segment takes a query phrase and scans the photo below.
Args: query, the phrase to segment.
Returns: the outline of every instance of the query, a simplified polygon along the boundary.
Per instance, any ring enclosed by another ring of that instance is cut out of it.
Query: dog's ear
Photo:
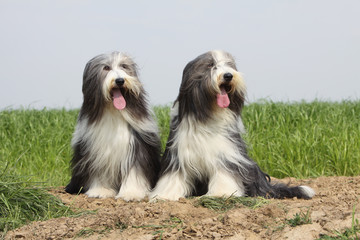
[[[107,74],[103,71],[105,60],[107,57],[107,55],[103,54],[99,54],[101,55],[96,56],[87,62],[83,72],[83,94],[84,92],[85,88],[89,83],[89,82],[97,79],[101,77],[97,75],[105,75]]]
[[[83,102],[80,113],[79,118],[87,117],[90,124],[100,118],[103,112],[104,107],[105,103],[105,99],[102,93],[102,73],[101,64],[99,64],[99,56],[92,59],[86,64],[83,75],[83,83],[82,87],[83,97]]]
[[[214,109],[215,103],[215,97],[216,91],[212,85],[211,76],[211,67],[208,66],[214,61],[210,53],[206,53],[201,55],[195,59],[189,62],[185,67],[183,71],[183,75],[178,97],[176,101],[179,102],[179,119],[187,115],[192,115],[197,120],[201,121],[205,121],[211,116]]]
[[[83,83],[82,90],[84,94],[84,86],[86,82],[86,80],[90,78],[90,69],[91,69],[93,64],[91,60],[86,64],[86,65],[83,72]]]

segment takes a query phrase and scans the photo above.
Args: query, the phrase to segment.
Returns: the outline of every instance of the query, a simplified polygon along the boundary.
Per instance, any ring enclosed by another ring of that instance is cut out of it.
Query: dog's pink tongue
[[[113,104],[116,109],[121,110],[125,108],[126,106],[126,101],[121,93],[120,89],[113,89]]]
[[[230,102],[228,95],[224,87],[221,87],[220,90],[221,90],[221,94],[217,94],[217,103],[219,107],[223,108],[227,108],[229,106]]]

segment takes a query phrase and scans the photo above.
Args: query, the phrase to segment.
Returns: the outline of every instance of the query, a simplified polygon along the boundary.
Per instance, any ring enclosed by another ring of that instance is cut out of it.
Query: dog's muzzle
[[[224,73],[222,77],[223,78],[219,86],[220,90],[220,92],[221,93],[217,94],[217,105],[221,108],[227,108],[230,104],[230,100],[228,94],[231,90],[232,89],[231,84],[230,84],[233,79],[233,74],[229,72],[225,73]]]

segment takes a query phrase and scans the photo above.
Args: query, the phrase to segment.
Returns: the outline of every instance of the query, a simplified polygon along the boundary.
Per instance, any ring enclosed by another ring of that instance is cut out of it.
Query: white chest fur
[[[132,154],[132,148],[134,141],[129,124],[124,119],[121,113],[117,111],[106,111],[100,120],[92,124],[88,124],[87,119],[80,121],[77,126],[73,137],[72,144],[82,141],[86,147],[86,151],[89,155],[86,161],[91,161],[90,165],[91,171],[94,175],[98,175],[98,177],[108,183],[116,181],[119,177],[118,173],[121,172],[124,177],[130,166],[130,157]]]
[[[179,159],[180,168],[186,169],[185,172],[194,176],[189,177],[210,177],[220,168],[227,168],[226,162],[230,162],[240,166],[243,163],[248,162],[242,155],[236,145],[235,141],[231,138],[229,128],[231,126],[235,127],[231,131],[240,132],[244,129],[239,129],[239,124],[232,124],[236,120],[232,114],[225,113],[222,118],[215,119],[204,124],[197,122],[195,123],[191,117],[182,120],[176,133],[174,145],[177,147],[177,155]]]

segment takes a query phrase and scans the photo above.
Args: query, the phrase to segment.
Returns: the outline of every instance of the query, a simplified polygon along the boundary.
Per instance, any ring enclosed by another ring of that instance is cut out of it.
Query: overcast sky
[[[39,108],[80,108],[82,101],[81,87],[83,70],[87,61],[98,54],[115,50],[127,53],[133,57],[140,67],[140,78],[149,94],[149,100],[152,105],[171,103],[176,98],[181,80],[182,71],[186,63],[205,52],[214,49],[223,49],[233,54],[236,59],[239,71],[243,73],[248,90],[248,101],[253,102],[263,98],[276,101],[311,101],[315,99],[337,101],[347,99],[360,100],[360,1],[356,0],[236,0],[232,1],[194,0],[171,1],[167,0],[135,1],[41,0],[0,0],[0,109],[24,107]]]

